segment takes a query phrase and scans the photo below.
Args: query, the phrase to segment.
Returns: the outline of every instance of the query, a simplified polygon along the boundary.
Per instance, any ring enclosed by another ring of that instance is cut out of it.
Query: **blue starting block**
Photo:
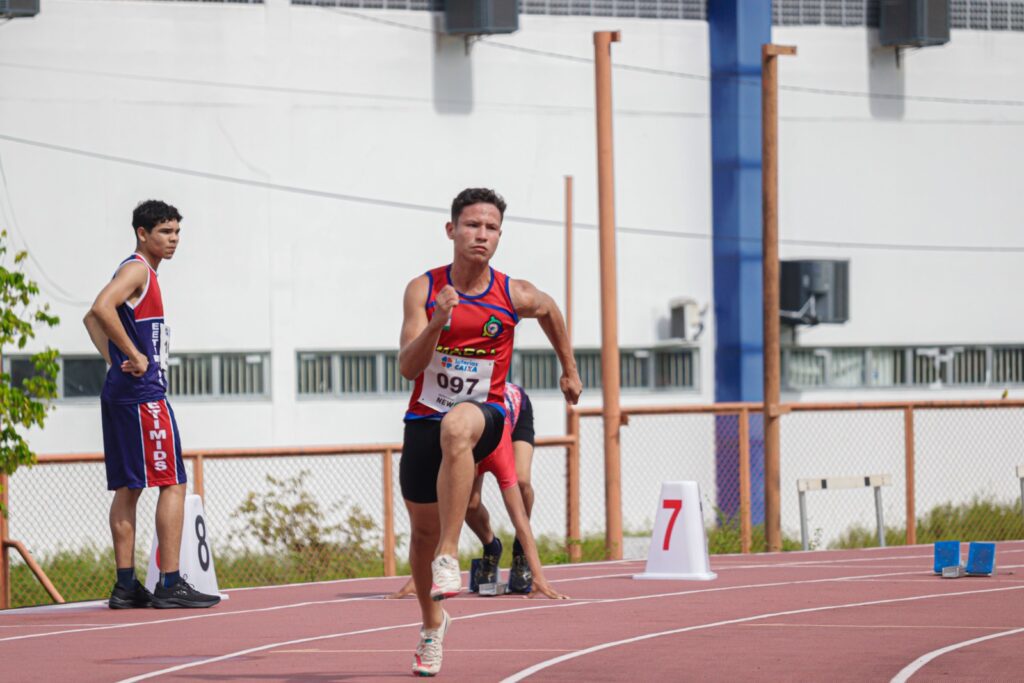
[[[469,591],[475,593],[481,593],[481,585],[489,586],[493,586],[497,584],[479,584],[478,581],[479,568],[482,558],[475,558],[471,560],[471,565],[469,575]],[[497,580],[500,584],[502,572],[500,566],[497,570]]]
[[[966,568],[966,574],[969,576],[989,576],[993,574],[995,566],[995,543],[985,542],[971,542],[968,551],[968,558]]]
[[[935,574],[941,575],[946,567],[960,566],[960,541],[939,541],[934,543],[934,561],[933,570]]]

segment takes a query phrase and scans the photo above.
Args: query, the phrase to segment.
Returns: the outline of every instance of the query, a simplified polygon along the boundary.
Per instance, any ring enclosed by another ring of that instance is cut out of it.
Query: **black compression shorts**
[[[520,413],[516,424],[511,436],[513,442],[519,441],[528,442],[532,447],[535,443],[534,416],[532,405],[529,397],[525,391],[522,391],[522,402],[520,406]]]
[[[442,460],[441,437],[441,420],[433,419],[408,420],[405,425],[402,454],[400,460],[400,484],[403,498],[414,503],[437,503],[437,479]],[[480,462],[496,449],[502,437],[505,419],[503,414],[493,405],[470,401],[482,411],[485,421],[484,431],[473,450],[474,462]]]

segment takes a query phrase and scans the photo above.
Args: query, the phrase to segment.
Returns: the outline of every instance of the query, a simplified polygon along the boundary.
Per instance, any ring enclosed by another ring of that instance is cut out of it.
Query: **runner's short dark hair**
[[[178,210],[173,206],[158,200],[146,200],[138,204],[133,213],[132,221],[133,231],[138,228],[143,228],[150,233],[157,225],[169,221],[181,221],[182,217]]]
[[[457,223],[463,209],[471,205],[479,203],[486,203],[494,205],[499,211],[502,219],[506,208],[506,202],[498,193],[491,189],[485,188],[467,188],[460,192],[455,198],[452,203],[451,210],[451,223]]]

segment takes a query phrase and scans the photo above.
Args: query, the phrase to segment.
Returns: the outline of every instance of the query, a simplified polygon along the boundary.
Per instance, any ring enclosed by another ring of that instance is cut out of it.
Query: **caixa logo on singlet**
[[[479,373],[479,364],[477,361],[447,356],[441,357],[441,364],[445,369],[463,373]]]

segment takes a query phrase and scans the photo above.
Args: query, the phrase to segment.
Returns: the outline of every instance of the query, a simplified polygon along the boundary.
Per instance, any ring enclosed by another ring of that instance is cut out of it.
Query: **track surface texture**
[[[932,546],[748,555],[713,556],[710,564],[719,577],[712,581],[635,581],[632,576],[643,571],[643,562],[628,561],[552,566],[546,572],[557,588],[573,597],[570,601],[465,595],[444,602],[452,618],[440,678],[461,681],[1024,681],[1024,541],[998,543],[994,576],[944,579],[932,573]],[[208,610],[110,610],[101,602],[0,611],[0,679],[7,681],[371,681],[409,680],[420,616],[414,599],[388,600],[382,596],[404,584],[405,576],[226,591],[231,598]]]

